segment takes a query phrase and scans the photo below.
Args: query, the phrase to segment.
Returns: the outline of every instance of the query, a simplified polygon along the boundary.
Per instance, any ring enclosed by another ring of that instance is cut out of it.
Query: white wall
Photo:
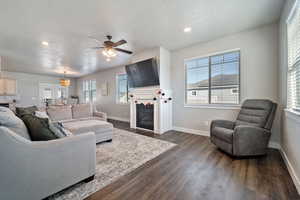
[[[295,0],[287,0],[284,10],[283,10],[280,22],[280,51],[279,80],[279,86],[280,108],[282,111],[282,118],[281,122],[282,126],[281,133],[281,145],[283,156],[285,160],[290,173],[297,188],[298,192],[300,192],[300,144],[299,146],[300,138],[300,116],[295,114],[283,111],[287,104],[287,71],[288,61],[287,57],[288,53],[287,48],[287,37],[286,20],[290,12]]]
[[[184,86],[185,82],[184,71],[184,59],[202,56],[239,48],[241,52],[241,99],[259,98],[269,99],[278,102],[278,93],[277,89],[278,81],[277,75],[278,63],[278,24],[273,24],[265,26],[228,36],[215,40],[199,44],[172,52],[171,53],[171,67],[172,87],[174,100],[173,107],[173,125],[176,127],[182,127],[188,129],[192,129],[208,133],[210,121],[214,119],[226,119],[230,120],[235,119],[239,109],[192,108],[190,107],[184,107]],[[274,123],[274,127],[271,140],[275,142],[279,142],[279,134],[278,123]]]
[[[42,83],[46,83],[59,84],[60,77],[49,76],[32,74],[15,72],[11,72],[3,71],[2,74],[3,77],[13,78],[17,80],[17,92],[18,96],[16,97],[0,97],[0,101],[4,101],[11,100],[17,98],[18,102],[17,103],[18,106],[22,106],[39,105],[39,84]],[[76,93],[76,81],[73,79],[71,79],[71,84],[69,88],[69,95],[75,95]]]
[[[99,110],[107,113],[109,118],[115,118],[123,120],[129,120],[130,113],[130,109],[129,104],[118,104],[116,101],[116,93],[117,89],[116,78],[117,74],[124,73],[125,73],[125,67],[123,66],[119,66],[121,67],[117,67],[98,72],[78,79],[77,82],[77,93],[79,96],[81,101],[83,100],[82,91],[83,81],[86,80],[92,80],[92,79],[96,80],[97,88],[97,97],[96,106]],[[101,84],[105,83],[106,81],[108,85],[108,96],[102,96],[99,88],[101,88]]]
[[[82,93],[82,86],[84,80],[88,80],[95,79],[97,83],[97,95],[96,107],[100,110],[107,113],[109,118],[119,119],[120,120],[129,121],[130,117],[130,104],[120,104],[116,102],[116,90],[117,92],[116,78],[117,74],[125,73],[125,66],[120,66],[102,71],[77,79],[77,93],[82,103],[83,98]],[[137,53],[131,59],[131,63],[139,62],[147,59],[155,57],[159,60],[160,78],[161,85],[163,89],[170,89],[170,52],[162,47],[158,47],[150,49]],[[101,88],[101,84],[106,82],[108,83],[108,96],[102,96],[100,91],[98,88]]]

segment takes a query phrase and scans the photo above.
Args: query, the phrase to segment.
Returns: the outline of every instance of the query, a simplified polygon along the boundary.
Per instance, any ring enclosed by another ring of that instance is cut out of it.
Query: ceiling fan
[[[112,36],[108,35],[106,36],[108,40],[104,41],[103,43],[95,38],[89,36],[89,38],[96,40],[98,43],[102,43],[104,45],[101,47],[93,47],[90,49],[100,50],[98,49],[103,49],[102,53],[107,59],[105,60],[110,61],[111,58],[116,56],[117,55],[116,51],[128,54],[132,54],[134,52],[129,51],[124,49],[118,48],[117,47],[127,43],[127,41],[123,39],[117,42],[113,42],[112,40]]]

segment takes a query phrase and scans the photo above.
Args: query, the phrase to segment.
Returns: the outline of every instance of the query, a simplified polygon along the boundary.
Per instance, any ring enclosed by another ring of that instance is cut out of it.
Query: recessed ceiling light
[[[185,34],[186,33],[191,32],[192,28],[191,27],[187,27],[185,28],[184,29]]]
[[[42,45],[47,46],[50,44],[46,41],[44,41],[43,40]]]

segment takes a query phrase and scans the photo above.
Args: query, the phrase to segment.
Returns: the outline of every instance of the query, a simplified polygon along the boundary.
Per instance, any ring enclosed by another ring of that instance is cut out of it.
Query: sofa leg
[[[95,176],[94,174],[93,176],[91,176],[83,180],[83,182],[87,183],[94,180]]]

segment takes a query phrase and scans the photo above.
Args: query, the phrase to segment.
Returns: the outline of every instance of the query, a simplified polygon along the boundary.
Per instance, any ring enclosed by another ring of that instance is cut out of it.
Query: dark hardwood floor
[[[272,199],[278,200],[283,199],[295,200],[300,198],[278,150],[270,149],[267,156],[244,159],[239,159],[233,158],[218,150],[215,146],[210,143],[209,138],[180,132],[172,131],[166,133],[162,135],[154,135],[153,133],[130,129],[128,123],[111,121],[116,128],[125,129],[133,132],[168,141],[178,144],[177,146],[146,163],[140,167],[85,199],[88,200],[163,200],[167,199],[190,200],[256,200],[261,199],[265,200]]]

